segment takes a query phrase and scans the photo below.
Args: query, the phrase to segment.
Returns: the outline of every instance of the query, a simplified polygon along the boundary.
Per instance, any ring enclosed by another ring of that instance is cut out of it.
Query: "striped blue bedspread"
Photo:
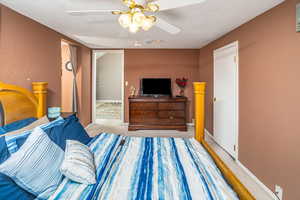
[[[84,185],[73,182],[65,178],[55,193],[50,199],[57,200],[88,200],[92,199],[107,200],[213,200],[233,200],[238,199],[237,195],[227,183],[216,166],[212,159],[203,147],[195,139],[169,138],[146,138],[122,136],[104,133],[98,136],[90,143],[90,147],[94,155],[97,168],[97,184],[93,185]]]

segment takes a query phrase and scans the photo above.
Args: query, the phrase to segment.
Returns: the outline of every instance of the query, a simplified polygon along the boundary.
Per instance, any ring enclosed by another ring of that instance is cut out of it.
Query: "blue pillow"
[[[35,196],[29,193],[20,187],[9,177],[1,173],[0,174],[0,199],[6,200],[5,199],[25,200],[32,200],[36,198]]]
[[[25,119],[13,122],[4,126],[0,127],[0,135],[4,134],[8,132],[14,131],[22,128],[32,123],[38,119],[34,118],[28,118],[26,119]]]
[[[19,134],[5,136],[5,139],[7,147],[9,153],[12,154],[19,150],[19,149],[23,144],[27,138],[31,133],[34,130],[30,130]],[[52,127],[57,126],[64,123],[64,119],[61,117],[60,117],[55,120],[49,123],[44,124],[39,126],[44,131]],[[1,161],[0,163],[1,165]]]
[[[64,123],[60,125],[44,130],[52,141],[58,145],[61,149],[65,150],[66,144],[66,140],[75,140],[80,142],[84,144],[88,144],[92,138],[88,135],[84,128],[80,123],[76,115],[72,115],[64,119],[66,120],[64,122]]]
[[[6,160],[7,160],[10,155],[10,154],[6,145],[6,143],[4,137],[0,137],[0,164]]]

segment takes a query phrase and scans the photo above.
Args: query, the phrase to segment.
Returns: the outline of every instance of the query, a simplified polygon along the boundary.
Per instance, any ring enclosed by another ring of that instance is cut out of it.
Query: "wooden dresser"
[[[156,98],[152,97],[141,97],[129,97],[129,124],[128,131],[141,130],[172,130],[187,131],[186,119],[187,115],[186,111],[187,97],[174,97],[176,98],[160,97]]]

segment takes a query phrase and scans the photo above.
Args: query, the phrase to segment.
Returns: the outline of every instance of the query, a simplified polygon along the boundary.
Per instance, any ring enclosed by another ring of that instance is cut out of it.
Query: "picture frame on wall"
[[[296,6],[296,32],[300,32],[300,4],[299,2]]]

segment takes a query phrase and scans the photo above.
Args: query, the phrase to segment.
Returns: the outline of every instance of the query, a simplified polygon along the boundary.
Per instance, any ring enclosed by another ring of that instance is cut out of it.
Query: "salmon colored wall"
[[[31,89],[31,81],[47,81],[49,84],[48,106],[61,106],[61,67],[62,63],[61,58],[61,40],[63,39],[75,42],[51,29],[15,12],[8,8],[0,4],[1,12],[1,28],[0,71],[0,80],[7,83],[14,84],[30,89]],[[83,54],[78,54],[78,59],[82,59],[80,73],[77,78],[82,80],[81,84],[85,86],[79,88],[90,88],[91,82],[84,82],[91,80],[88,78],[80,78],[86,74],[89,74],[91,66],[91,50],[82,45],[76,43]],[[90,106],[83,106],[79,115],[81,119],[86,122],[90,121]],[[87,100],[85,98],[90,97],[91,89],[85,89],[82,102]]]
[[[81,122],[85,125],[89,124],[91,122],[92,116],[92,95],[91,91],[92,85],[92,53],[91,49],[87,48],[79,48],[77,52],[77,55],[82,55],[78,57],[78,65],[79,69],[78,73],[77,80],[79,94],[77,95],[81,98],[79,98],[79,115]]]
[[[72,112],[72,102],[73,82],[73,72],[66,69],[65,65],[69,60],[70,62],[70,56],[69,45],[66,43],[62,43],[61,48],[61,52],[62,66],[61,71],[62,69],[61,84],[62,84],[61,91],[62,96],[61,97],[61,104],[62,112]]]
[[[193,115],[193,91],[192,82],[197,81],[199,76],[199,69],[198,65],[199,57],[199,50],[182,50],[184,49],[173,50],[165,49],[167,50],[159,49],[152,50],[146,49],[133,50],[127,49],[129,50],[125,50],[125,81],[128,81],[128,87],[125,86],[125,120],[128,121],[128,98],[130,91],[130,86],[134,85],[133,86],[139,90],[140,80],[142,78],[172,78],[172,82],[173,94],[174,96],[179,94],[179,90],[175,82],[174,82],[176,78],[180,78],[185,77],[189,79],[188,84],[185,91],[185,95],[187,96],[189,101],[188,110],[188,121],[191,122]]]
[[[282,186],[284,191],[284,200],[293,200],[300,199],[299,181],[300,173],[300,134],[300,117],[300,94],[299,90],[300,82],[300,33],[296,33],[295,9],[296,5],[296,1],[292,0],[286,0],[285,2],[251,21],[205,47],[200,50],[200,81],[207,81],[208,85],[206,111],[206,127],[212,134],[213,128],[213,112],[212,108],[213,92],[213,50],[237,40],[240,46],[239,52],[240,56],[239,77],[239,100],[240,104],[239,111],[239,160],[265,184],[273,191],[276,184]]]

